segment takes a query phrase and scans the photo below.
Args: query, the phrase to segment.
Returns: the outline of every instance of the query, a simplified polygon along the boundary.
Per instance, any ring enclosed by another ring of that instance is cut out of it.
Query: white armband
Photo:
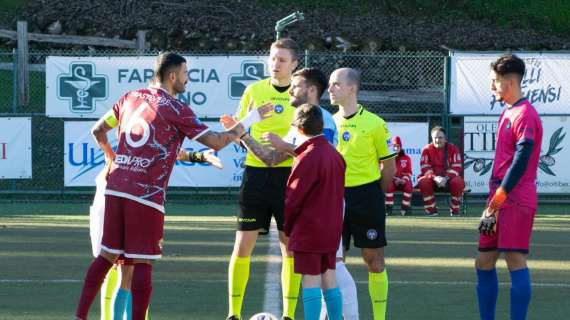
[[[244,127],[246,131],[254,124],[261,121],[262,120],[260,115],[257,109],[251,109],[246,115],[240,122]]]

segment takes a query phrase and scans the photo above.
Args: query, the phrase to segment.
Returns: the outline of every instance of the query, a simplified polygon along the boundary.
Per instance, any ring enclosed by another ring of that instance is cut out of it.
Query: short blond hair
[[[277,40],[272,43],[270,48],[275,48],[286,49],[290,51],[292,56],[293,60],[294,61],[298,60],[298,46],[296,42],[293,39],[289,38],[282,38]]]

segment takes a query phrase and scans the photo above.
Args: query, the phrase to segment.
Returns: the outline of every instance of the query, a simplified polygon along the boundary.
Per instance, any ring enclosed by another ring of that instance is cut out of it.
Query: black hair
[[[173,71],[173,69],[177,68],[184,63],[186,63],[186,59],[180,55],[172,52],[164,52],[159,54],[155,61],[154,72],[154,76],[155,82],[161,83],[166,79],[169,73]]]
[[[320,99],[327,86],[327,78],[323,72],[318,69],[314,68],[304,68],[293,73],[292,77],[299,76],[304,78],[308,86],[315,86],[317,89],[317,94]]]
[[[491,63],[491,69],[497,74],[501,76],[505,76],[510,74],[514,74],[518,76],[521,82],[523,78],[525,73],[525,64],[523,60],[513,54],[507,54],[498,58],[495,62]]]

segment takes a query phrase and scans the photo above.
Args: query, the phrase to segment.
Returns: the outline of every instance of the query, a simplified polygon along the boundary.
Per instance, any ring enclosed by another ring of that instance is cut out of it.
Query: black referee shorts
[[[354,246],[358,248],[381,248],[387,245],[385,230],[385,196],[380,186],[379,180],[374,182],[354,187],[345,187],[345,218],[343,228],[343,245],[347,251],[350,247],[350,240],[354,238]]]
[[[284,218],[284,203],[286,183],[291,171],[291,167],[278,167],[274,168],[245,166],[239,198],[240,211],[237,223],[237,229],[241,231],[247,231],[260,230],[261,235],[268,233],[272,215],[275,218],[278,230],[283,230]]]

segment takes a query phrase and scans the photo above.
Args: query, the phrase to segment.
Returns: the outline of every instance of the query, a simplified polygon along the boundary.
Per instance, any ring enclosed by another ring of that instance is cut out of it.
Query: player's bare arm
[[[286,160],[292,156],[285,152],[270,148],[269,146],[261,144],[254,139],[248,134],[245,134],[240,141],[244,144],[246,148],[269,167],[274,166]],[[228,115],[222,115],[220,119],[221,124],[226,128],[236,125],[239,122],[234,118]]]
[[[268,118],[272,116],[273,114],[274,107],[272,103],[268,102],[256,108],[250,108],[251,111],[243,118],[241,122],[246,130],[252,125],[258,122]],[[228,129],[236,125],[240,121],[237,119],[229,115],[223,114],[220,118],[220,122],[225,129]]]
[[[244,127],[240,123],[228,130],[223,132],[219,132],[209,131],[200,136],[197,141],[214,150],[217,151],[223,148],[229,144],[233,141],[239,138],[245,131]]]
[[[258,142],[254,139],[248,134],[245,134],[241,139],[242,143],[246,146],[247,149],[268,166],[271,167],[276,165],[290,158],[291,156],[290,154],[271,148]]]
[[[101,117],[96,123],[93,127],[91,131],[94,138],[103,151],[107,162],[112,161],[115,157],[115,153],[112,148],[108,140],[107,136],[107,132],[114,129],[106,123],[105,117]]]
[[[380,182],[382,190],[385,192],[388,190],[389,185],[391,182],[396,172],[396,170],[395,157],[393,157],[389,159],[382,160],[381,178]]]
[[[246,133],[236,142],[242,142],[246,148],[269,167],[274,166],[288,159],[291,155],[271,148],[258,142]],[[254,108],[251,112],[256,110],[261,120],[268,118],[272,115],[273,107],[272,103],[266,103],[257,108]],[[229,128],[237,125],[238,121],[236,118],[228,115],[222,115],[220,118],[220,122],[224,128]],[[256,123],[255,121],[250,124]]]
[[[286,153],[292,156],[296,155],[294,151],[295,149],[295,145],[290,143],[288,143],[281,138],[277,135],[273,133],[267,132],[262,135],[262,140],[265,142],[269,143],[274,148],[279,151],[282,152]]]

